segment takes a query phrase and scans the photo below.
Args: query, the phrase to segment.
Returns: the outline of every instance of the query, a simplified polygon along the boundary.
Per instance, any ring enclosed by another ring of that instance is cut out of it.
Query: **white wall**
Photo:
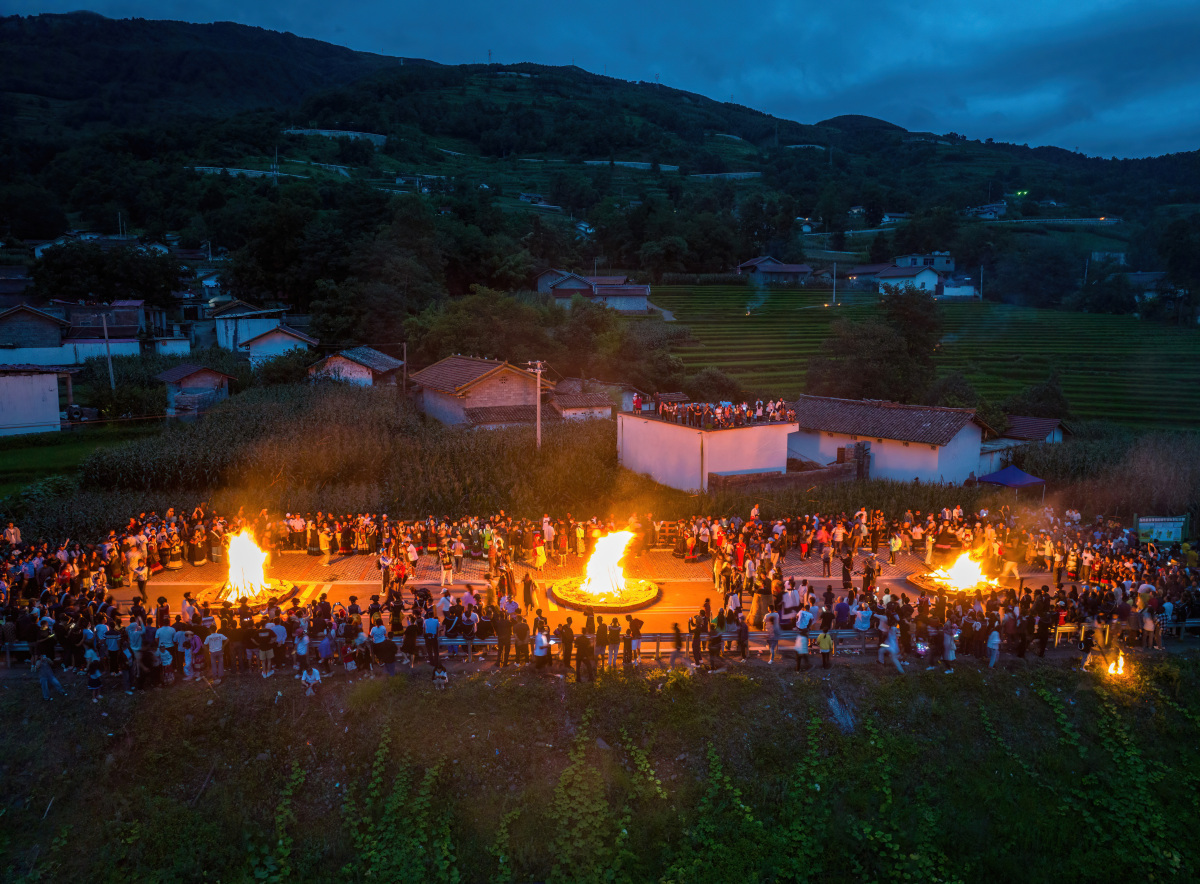
[[[155,342],[155,351],[161,355],[186,355],[190,353],[191,347],[190,341],[186,338],[178,339],[157,339]]]
[[[931,268],[925,268],[914,277],[886,278],[878,280],[880,294],[885,293],[885,286],[898,286],[902,288],[906,285],[911,285],[915,288],[931,291],[936,291],[939,279],[939,275]]]
[[[96,356],[104,357],[106,353],[104,341],[97,342],[89,341],[74,341],[65,343],[59,347],[35,348],[17,348],[0,350],[0,358],[7,364],[56,365],[79,365],[89,358]],[[139,341],[120,340],[108,342],[112,356],[127,355],[138,355],[141,349]]]
[[[320,376],[362,386],[371,386],[373,382],[373,373],[367,368],[341,356],[335,355],[330,357],[320,366],[315,366],[310,369],[310,376]]]
[[[263,362],[282,354],[297,349],[307,349],[307,345],[290,335],[280,332],[274,332],[256,340],[247,348],[251,366],[256,367]]]
[[[453,395],[423,387],[421,395],[421,410],[428,416],[436,419],[445,425],[458,425],[466,422],[464,411],[467,406],[466,400]]]
[[[234,350],[244,342],[277,327],[280,323],[280,316],[256,317],[245,317],[232,316],[215,318],[215,326],[218,346],[228,350]]]
[[[707,490],[708,473],[786,471],[789,433],[797,429],[795,424],[768,424],[732,429],[704,431],[692,427],[621,413],[618,417],[618,452],[620,464],[631,470],[648,475],[659,483],[682,490]]]
[[[856,437],[846,434],[802,430],[791,434],[788,439],[788,451],[792,456],[806,458],[826,465],[835,461],[838,447],[849,447],[859,441],[871,442],[870,478],[910,482],[915,479],[925,482],[946,482],[961,484],[979,467],[981,428],[972,422],[966,426],[945,446],[932,446],[926,443],[906,443],[896,440]]]
[[[60,430],[58,383],[56,374],[34,374],[0,375],[0,436],[56,431]]]
[[[612,415],[612,406],[599,406],[597,407],[560,409],[558,413],[566,420],[610,419]]]

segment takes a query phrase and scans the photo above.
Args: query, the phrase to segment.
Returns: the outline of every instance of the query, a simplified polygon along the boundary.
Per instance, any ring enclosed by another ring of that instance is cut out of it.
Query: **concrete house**
[[[812,268],[806,264],[787,264],[769,256],[761,256],[742,263],[737,268],[738,275],[748,275],[754,284],[803,284],[812,274]]]
[[[74,401],[71,392],[71,372],[79,370],[64,367],[27,364],[0,364],[0,436],[59,431],[61,427],[58,378],[66,378],[68,406]]]
[[[309,378],[335,380],[362,386],[395,386],[397,382],[397,375],[404,366],[403,361],[395,358],[369,347],[361,346],[340,351],[322,360],[309,368]]]
[[[246,341],[239,346],[248,353],[251,366],[255,367],[270,359],[296,349],[307,349],[318,344],[317,340],[282,323]]]
[[[260,308],[240,300],[233,300],[211,311],[210,315],[215,325],[216,342],[221,348],[239,353],[242,344],[281,324],[284,308]]]
[[[955,269],[954,259],[949,251],[935,251],[929,254],[914,254],[898,256],[894,261],[894,266],[906,268],[911,267],[930,267],[940,273],[953,273]]]
[[[231,376],[207,367],[190,364],[183,364],[159,373],[156,379],[166,384],[168,402],[166,412],[167,416],[194,417],[228,397]]]
[[[578,393],[561,392],[556,389],[551,399],[551,404],[555,411],[565,420],[612,419],[613,403],[609,396],[602,392]]]
[[[419,410],[445,424],[461,426],[493,426],[505,424],[534,422],[538,394],[536,374],[505,362],[457,355],[448,357],[412,375],[409,380],[417,387],[416,403]],[[554,409],[544,406],[542,413],[544,420]],[[552,387],[548,380],[542,378],[542,390]]]
[[[930,267],[892,267],[879,272],[876,276],[880,294],[885,292],[885,286],[896,286],[902,288],[907,285],[932,292],[937,293],[941,282],[941,276]]]
[[[65,365],[77,365],[94,356],[113,355],[138,355],[141,351],[137,325],[109,326],[107,342],[102,326],[73,325],[66,319],[26,304],[22,304],[0,312],[0,357],[10,364]]]
[[[870,477],[883,479],[961,484],[978,468],[983,434],[993,434],[975,414],[975,410],[911,405],[875,400],[848,400],[829,397],[802,396],[794,403],[799,428],[788,437],[788,456],[826,464],[835,462],[838,448],[847,448],[859,442],[870,442]]]

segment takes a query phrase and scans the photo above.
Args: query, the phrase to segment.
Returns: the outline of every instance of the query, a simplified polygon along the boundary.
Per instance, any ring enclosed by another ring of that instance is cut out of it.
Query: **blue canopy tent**
[[[1045,481],[1029,474],[1014,465],[1009,465],[1001,470],[978,478],[978,482],[982,484],[989,484],[1013,488],[1015,493],[1019,495],[1019,489],[1039,485],[1042,485],[1042,497],[1044,501]]]

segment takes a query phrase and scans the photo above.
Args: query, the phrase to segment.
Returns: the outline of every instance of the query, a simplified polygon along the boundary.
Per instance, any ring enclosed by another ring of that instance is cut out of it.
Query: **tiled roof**
[[[876,264],[858,265],[851,268],[848,275],[852,277],[867,275],[876,275],[895,266],[891,264],[880,263],[882,264]]]
[[[590,283],[594,285],[622,285],[626,283],[628,278],[625,276],[589,276],[584,278]]]
[[[605,393],[568,393],[555,391],[554,400],[561,408],[583,408],[612,407],[612,401]]]
[[[878,438],[936,445],[946,445],[971,421],[984,425],[975,418],[975,410],[902,404],[877,400],[848,400],[829,397],[801,396],[795,403],[797,421],[801,428],[863,437],[867,439]]]
[[[522,405],[491,406],[468,408],[464,409],[464,413],[471,425],[510,424],[533,424],[536,419],[535,404]],[[551,408],[543,408],[541,417],[543,422],[558,420],[558,416]]]
[[[691,401],[690,397],[686,394],[682,392],[667,392],[655,394],[655,400],[659,402],[672,403],[686,403]]]
[[[1027,441],[1042,441],[1061,425],[1061,420],[1054,418],[1042,418],[1007,415],[1008,429],[1003,433],[1005,437]],[[1064,432],[1068,432],[1064,426]]]
[[[282,323],[279,325],[249,339],[241,343],[241,347],[247,347],[253,342],[268,335],[275,333],[285,334],[310,345],[314,345],[319,344],[317,340]]]
[[[0,374],[51,374],[74,373],[82,371],[82,366],[67,366],[24,364],[0,364]]]
[[[922,266],[920,267],[890,267],[884,270],[880,271],[877,275],[879,279],[892,278],[899,278],[914,277],[925,271],[937,272],[934,268]]]
[[[112,307],[140,307],[145,304],[145,300],[137,300],[128,299],[124,300],[114,300],[111,304]]]
[[[156,376],[156,380],[167,383],[176,383],[192,375],[202,371],[209,371],[227,378],[233,379],[231,376],[217,370],[192,364],[185,363],[174,367],[163,372]]]
[[[29,312],[41,318],[50,320],[63,326],[70,325],[67,321],[59,317],[53,315],[27,304],[21,304],[0,312],[0,320],[21,311]]]
[[[410,381],[421,386],[450,393],[456,393],[509,364],[501,361],[456,355],[448,357],[410,376]],[[530,374],[522,369],[510,365],[509,368],[524,374]]]
[[[573,273],[567,273],[550,284],[550,288],[553,289],[563,284],[573,280],[576,284],[568,286],[573,289],[578,288],[591,288],[593,284],[583,277]]]
[[[337,354],[351,361],[368,368],[374,372],[382,374],[397,370],[403,366],[404,362],[367,346],[361,346],[354,348],[343,350]]]
[[[781,263],[771,256],[761,256],[746,261],[739,265],[738,264],[738,269],[749,267],[754,267],[765,263],[774,264]]]

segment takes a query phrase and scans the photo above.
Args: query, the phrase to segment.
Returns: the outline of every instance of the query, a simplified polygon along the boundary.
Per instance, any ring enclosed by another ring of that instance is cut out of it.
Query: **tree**
[[[892,257],[891,246],[886,232],[880,232],[872,240],[869,253],[869,263],[876,264],[891,263]]]
[[[939,348],[943,330],[940,310],[931,291],[907,284],[901,287],[886,285],[880,304],[885,320],[904,340],[907,359],[906,370],[914,389],[922,390],[933,381],[936,354]]]
[[[683,270],[688,249],[687,241],[680,236],[669,236],[661,239],[644,243],[638,251],[638,256],[642,266],[650,271],[655,283],[661,282],[664,273]]]
[[[709,366],[692,375],[686,377],[683,383],[683,391],[694,400],[704,402],[737,401],[745,396],[745,391],[740,383],[719,368]]]
[[[832,355],[812,359],[808,370],[806,388],[812,394],[852,399],[868,398],[910,402],[915,392],[905,369],[909,360],[906,345],[902,335],[884,321],[872,319],[859,322],[836,320],[831,327],[831,337],[825,349]]]
[[[502,359],[517,363],[538,359],[553,359],[560,353],[549,333],[547,311],[506,294],[475,285],[472,293],[430,306],[404,323],[411,359],[419,363],[431,363],[455,353]]]
[[[1200,214],[1195,214],[1187,219],[1178,219],[1169,223],[1160,240],[1158,250],[1166,262],[1167,278],[1179,294],[1177,302],[1177,316],[1180,323],[1195,316],[1200,300]]]
[[[1068,401],[1062,389],[1059,373],[1055,369],[1046,380],[1041,383],[1028,386],[1021,392],[1004,401],[1002,406],[1005,413],[1023,416],[1064,419],[1070,416],[1070,409]]]
[[[994,431],[1003,432],[1007,427],[1007,419],[1001,406],[981,396],[961,372],[954,372],[935,381],[926,393],[924,399],[926,404],[935,406],[955,408],[974,408],[978,417]]]
[[[78,301],[110,302],[119,299],[140,299],[157,306],[169,306],[173,303],[172,292],[180,287],[181,266],[173,256],[135,245],[106,250],[95,243],[84,241],[48,248],[33,266],[31,275],[39,297]]]

